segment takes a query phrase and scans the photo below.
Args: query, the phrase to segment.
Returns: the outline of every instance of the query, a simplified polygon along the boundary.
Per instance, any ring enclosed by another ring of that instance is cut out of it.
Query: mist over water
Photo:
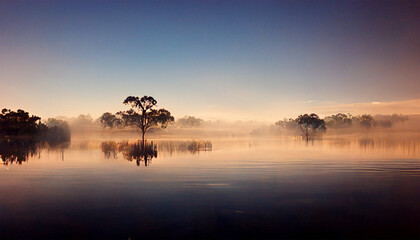
[[[3,220],[0,226],[1,237],[60,238],[64,236],[75,238],[184,237],[245,238],[296,238],[316,236],[331,238],[411,237],[420,235],[417,224],[420,220],[420,210],[418,206],[420,181],[420,134],[416,133],[366,133],[325,136],[321,139],[308,142],[293,136],[221,136],[197,140],[172,136],[159,141],[152,133],[147,142],[150,146],[144,152],[136,137],[119,139],[120,135],[74,136],[70,144],[56,151],[46,145],[36,147],[35,154],[26,154],[26,160],[18,162],[9,162],[0,167],[0,198]]]
[[[295,120],[285,120],[270,124],[258,122],[232,121],[207,121],[190,118],[170,124],[166,129],[150,128],[143,143],[141,131],[135,128],[105,128],[86,115],[69,121],[71,140],[38,140],[22,138],[0,140],[0,206],[1,213],[0,238],[207,238],[310,238],[318,236],[324,238],[411,238],[419,236],[420,209],[418,205],[420,198],[420,134],[418,117],[410,116],[407,120],[392,122],[390,116],[380,116],[374,121],[367,116],[354,118],[354,125],[342,127],[338,122],[327,122],[328,130],[305,139]]]

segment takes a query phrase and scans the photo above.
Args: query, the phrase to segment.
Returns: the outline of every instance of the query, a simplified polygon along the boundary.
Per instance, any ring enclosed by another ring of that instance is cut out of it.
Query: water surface
[[[71,143],[52,146],[47,144],[35,145],[2,145],[0,149],[3,165],[0,165],[0,239],[67,238],[181,238],[399,238],[420,238],[420,137],[416,135],[400,136],[331,137],[307,143],[295,138],[227,139],[212,139],[210,147],[193,141],[177,140],[154,141],[155,151],[152,155],[138,156],[132,152],[135,141],[80,140],[74,139]]]

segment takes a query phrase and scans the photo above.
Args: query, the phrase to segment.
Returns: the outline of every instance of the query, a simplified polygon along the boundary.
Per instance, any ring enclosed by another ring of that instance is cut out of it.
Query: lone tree
[[[305,137],[307,142],[309,139],[319,134],[326,132],[326,130],[325,121],[319,118],[319,116],[313,113],[309,115],[308,114],[300,115],[296,120],[302,132],[304,139]]]
[[[138,97],[130,96],[125,99],[123,103],[132,107],[127,111],[116,113],[122,116],[122,120],[126,126],[134,126],[140,128],[142,135],[142,141],[144,147],[145,139],[145,132],[152,127],[158,126],[162,128],[166,128],[169,123],[174,121],[174,118],[168,110],[163,109],[155,109],[157,102],[153,97],[149,96],[144,96],[140,98]]]

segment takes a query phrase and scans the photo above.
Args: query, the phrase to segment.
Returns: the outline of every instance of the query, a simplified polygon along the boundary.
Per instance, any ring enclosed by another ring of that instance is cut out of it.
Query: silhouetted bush
[[[41,118],[33,115],[31,117],[28,112],[20,109],[15,112],[8,109],[2,109],[0,116],[0,136],[17,136],[30,135],[41,134],[47,131],[47,127],[41,123]]]
[[[45,124],[41,122],[41,118],[34,115],[30,116],[28,112],[20,109],[15,112],[8,109],[2,109],[0,116],[0,138],[14,138],[18,137],[21,138],[23,137],[41,139],[55,141],[66,141],[70,140],[71,135],[69,126],[66,121],[54,119],[49,119]]]
[[[69,141],[71,138],[71,133],[69,125],[66,121],[56,119],[52,118],[49,118],[46,123],[48,130],[46,134],[46,138],[53,141]]]

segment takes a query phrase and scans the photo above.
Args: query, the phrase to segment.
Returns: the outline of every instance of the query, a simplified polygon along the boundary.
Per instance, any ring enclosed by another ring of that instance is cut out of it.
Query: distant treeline
[[[400,126],[404,126],[404,124],[408,119],[408,117],[400,114],[384,115],[377,115],[373,116],[369,114],[365,114],[361,115],[353,116],[349,114],[338,113],[338,114],[327,116],[321,120],[324,122],[326,128],[333,129],[360,128],[365,129],[376,128],[374,127],[389,128],[397,125]],[[293,133],[301,133],[301,127],[299,123],[299,117],[295,119],[290,118],[278,121],[274,124],[281,128],[284,132]],[[316,114],[312,114],[315,116],[319,118]]]
[[[66,117],[58,117],[56,118],[67,122],[70,127],[73,131],[80,131],[91,130],[95,128],[115,128],[119,129],[129,127],[133,127],[127,125],[123,123],[120,115],[107,112],[96,119],[92,118],[89,114],[80,114],[79,116],[70,118]],[[170,123],[170,127],[181,128],[198,128],[202,126],[205,121],[202,119],[191,116],[184,116],[186,117],[179,118],[175,121]]]
[[[168,111],[159,109],[146,116],[150,117],[149,122],[153,132],[157,131],[169,125],[172,129],[172,133],[176,129],[202,128],[203,132],[207,129],[218,130],[217,134],[222,134],[224,130],[233,136],[238,132],[251,132],[252,134],[271,133],[281,132],[287,135],[301,136],[307,140],[322,136],[327,130],[354,129],[366,129],[400,127],[404,127],[409,117],[400,114],[384,115],[374,115],[366,114],[354,116],[350,114],[339,113],[321,118],[315,114],[307,114],[301,115],[296,118],[285,119],[278,121],[269,128],[248,122],[239,121],[230,123],[221,121],[208,121],[192,116],[186,116],[175,120]],[[119,129],[129,127],[138,131],[138,124],[142,120],[135,114],[127,115],[131,112],[119,112],[115,114],[109,113],[105,113],[97,119],[93,119],[89,114],[85,115],[80,115],[74,118],[67,118],[63,117],[51,118],[46,121],[41,121],[41,117],[31,115],[23,110],[12,111],[8,109],[2,109],[0,116],[0,137],[27,136],[46,139],[51,139],[61,141],[70,139],[70,131],[83,133],[95,131],[100,132],[104,128],[115,128]],[[137,124],[126,124],[132,122]],[[406,127],[410,127],[409,122]]]
[[[51,118],[46,121],[45,123],[41,122],[41,118],[35,115],[31,115],[27,112],[20,109],[16,111],[13,111],[9,109],[2,109],[0,116],[0,137],[5,138],[25,137],[29,138],[33,138],[56,141],[66,141],[70,140],[71,134],[69,125],[65,121]]]
[[[204,121],[203,119],[198,118],[191,116],[186,116],[184,117],[179,119],[175,121],[175,126],[181,128],[196,128],[201,126]]]

